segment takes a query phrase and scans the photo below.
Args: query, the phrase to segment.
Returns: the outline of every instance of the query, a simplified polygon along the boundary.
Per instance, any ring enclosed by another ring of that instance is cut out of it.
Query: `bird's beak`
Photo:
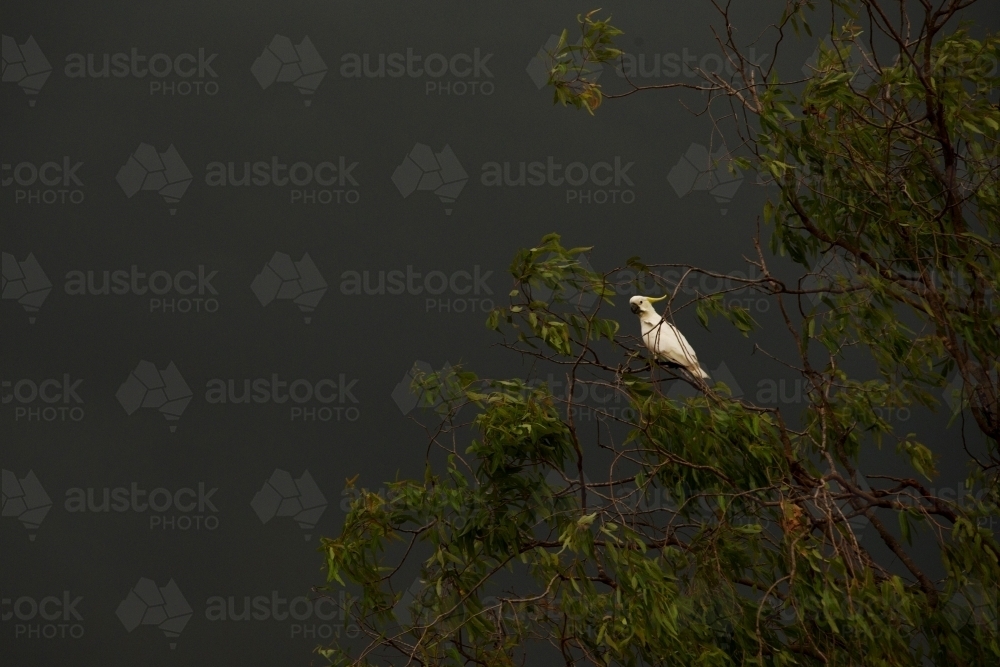
[[[640,309],[639,308],[638,304],[634,303],[630,303],[630,308],[633,313],[634,314],[638,314]]]
[[[668,295],[662,295],[664,296],[652,298],[654,297],[647,297],[647,301],[651,303],[653,303],[661,301],[667,298]]]

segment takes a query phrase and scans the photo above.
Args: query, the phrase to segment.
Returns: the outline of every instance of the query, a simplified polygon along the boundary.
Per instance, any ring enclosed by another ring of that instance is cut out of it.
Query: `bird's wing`
[[[689,369],[698,368],[699,364],[695,352],[683,335],[674,325],[664,320],[649,332],[649,342],[656,355],[667,361],[677,364]]]

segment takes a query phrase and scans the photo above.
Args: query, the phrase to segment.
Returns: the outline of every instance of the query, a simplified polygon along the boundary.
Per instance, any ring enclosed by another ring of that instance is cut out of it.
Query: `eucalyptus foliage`
[[[524,378],[482,379],[464,370],[416,378],[426,405],[437,406],[425,477],[389,483],[386,495],[358,488],[340,535],[322,542],[331,589],[348,588],[350,618],[365,631],[365,643],[320,649],[334,664],[515,665],[533,650],[570,665],[987,665],[1000,659],[997,623],[998,547],[996,536],[1000,426],[1000,314],[993,300],[1000,274],[998,212],[999,38],[955,24],[967,2],[947,1],[901,16],[905,3],[837,1],[832,8],[839,20],[810,77],[789,82],[742,57],[727,7],[720,7],[719,43],[735,75],[705,74],[695,88],[738,111],[733,130],[748,139],[734,165],[766,176],[773,185],[763,215],[770,237],[770,255],[758,247],[754,278],[737,279],[737,287],[770,301],[784,325],[764,331],[742,307],[726,305],[725,294],[682,289],[694,275],[720,276],[696,267],[675,266],[677,279],[664,281],[662,267],[631,258],[622,270],[597,273],[579,260],[587,248],[565,248],[555,234],[516,255],[509,304],[493,311],[487,324],[514,354],[559,370],[562,388]],[[607,312],[622,301],[623,277],[670,292],[668,316],[689,305],[707,327],[721,320],[753,340],[791,342],[798,358],[781,360],[804,380],[806,402],[793,412],[734,396],[722,382],[706,388],[674,369],[651,364],[643,347]],[[618,29],[592,12],[579,18],[580,39],[565,33],[556,50],[550,80],[556,100],[593,113],[610,94],[589,75],[596,64],[616,62]],[[953,376],[959,378],[948,442],[925,443],[919,434],[896,432],[884,408],[941,409],[942,391]],[[959,498],[934,491],[936,453],[967,461],[968,477]],[[809,31],[811,2],[791,2],[772,28],[777,47],[791,30]],[[901,461],[890,473],[861,465],[865,450],[892,447]],[[599,388],[609,401],[584,406],[579,387]],[[801,266],[794,281],[772,263]],[[849,359],[864,358],[867,372],[858,375]]]

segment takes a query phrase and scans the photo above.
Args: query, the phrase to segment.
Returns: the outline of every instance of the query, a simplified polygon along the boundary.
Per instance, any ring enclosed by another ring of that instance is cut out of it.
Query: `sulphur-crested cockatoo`
[[[680,331],[672,324],[656,312],[652,304],[666,298],[666,296],[654,298],[639,295],[630,298],[630,309],[639,317],[643,342],[657,360],[682,367],[697,378],[708,379],[709,375],[701,368],[693,349]]]

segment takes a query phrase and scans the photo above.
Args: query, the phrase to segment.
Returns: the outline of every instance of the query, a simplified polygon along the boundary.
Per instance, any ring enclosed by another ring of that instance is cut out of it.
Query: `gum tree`
[[[998,279],[998,37],[977,37],[956,22],[971,1],[899,3],[843,0],[821,6],[835,25],[811,75],[798,82],[779,77],[780,47],[819,19],[811,2],[790,2],[770,30],[775,56],[765,68],[743,56],[728,5],[719,5],[718,42],[734,75],[701,72],[707,111],[744,140],[734,165],[769,178],[771,198],[762,212],[771,252],[755,237],[754,278],[734,279],[691,266],[644,264],[638,257],[605,273],[594,272],[553,234],[513,258],[510,304],[493,312],[487,324],[503,336],[503,346],[564,378],[561,388],[527,378],[482,379],[466,371],[417,377],[415,384],[434,412],[425,477],[390,483],[388,496],[357,488],[340,536],[322,542],[331,587],[352,591],[348,611],[369,641],[320,650],[336,664],[519,664],[533,649],[567,664],[774,665],[983,665],[1000,659],[997,625],[998,545],[992,526],[998,515],[1000,314],[992,301]],[[666,316],[693,307],[704,325],[732,325],[803,380],[806,402],[794,412],[733,396],[724,383],[704,386],[674,369],[650,363],[644,350],[608,313],[628,286],[671,295]],[[554,53],[550,81],[556,100],[597,114],[602,101],[648,90],[609,94],[589,76],[592,66],[619,60],[614,25],[593,13],[579,17],[579,40],[565,33]],[[958,377],[950,441],[926,444],[919,433],[896,432],[883,408],[939,409],[942,388]],[[963,497],[946,497],[934,490],[936,452],[968,463]],[[742,307],[726,305],[726,291],[739,289],[769,300],[781,323],[763,330]],[[898,466],[874,470],[863,455],[876,447],[896,451]],[[687,288],[698,275],[730,281],[711,294]]]

